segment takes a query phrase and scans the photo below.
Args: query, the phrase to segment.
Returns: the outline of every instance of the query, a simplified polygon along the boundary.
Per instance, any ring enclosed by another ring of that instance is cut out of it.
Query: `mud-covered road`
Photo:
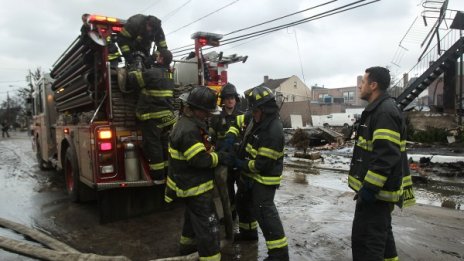
[[[64,180],[53,171],[40,171],[36,165],[29,138],[23,133],[12,133],[12,139],[0,139],[0,217],[18,222],[47,233],[82,252],[106,255],[124,255],[133,260],[148,260],[176,255],[183,215],[182,205],[175,205],[172,209],[123,221],[99,225],[97,203],[75,204],[69,201],[64,190]],[[291,260],[351,260],[350,240],[351,226],[354,210],[353,194],[346,186],[346,173],[320,170],[318,175],[306,174],[308,184],[294,182],[295,173],[308,173],[309,165],[301,164],[287,164],[282,185],[276,194],[276,201],[289,242]],[[394,211],[393,224],[400,260],[464,260],[464,211],[448,209],[427,205],[418,205],[402,211],[398,209]],[[257,244],[232,245],[226,242],[223,251],[223,260],[262,260],[266,255],[266,248],[262,234]],[[30,258],[0,250],[0,260],[35,260]],[[21,236],[6,229],[0,228],[0,236],[24,240]]]

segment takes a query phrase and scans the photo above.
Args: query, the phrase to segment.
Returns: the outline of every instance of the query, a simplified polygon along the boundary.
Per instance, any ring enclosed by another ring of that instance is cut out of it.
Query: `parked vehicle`
[[[349,113],[331,113],[333,114],[325,115],[312,115],[312,125],[315,127],[327,127],[331,126],[338,127],[346,127],[353,126],[356,120],[359,116],[359,114]]]

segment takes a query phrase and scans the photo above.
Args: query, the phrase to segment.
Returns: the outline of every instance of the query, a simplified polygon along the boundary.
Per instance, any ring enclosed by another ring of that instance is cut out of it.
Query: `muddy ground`
[[[0,217],[15,221],[43,231],[81,251],[106,255],[124,255],[134,260],[148,260],[176,255],[183,216],[183,208],[181,204],[174,205],[171,209],[148,215],[101,225],[98,220],[98,206],[96,202],[77,204],[70,202],[64,190],[64,179],[52,171],[40,171],[37,167],[28,136],[21,133],[13,133],[12,138],[0,140]],[[295,161],[288,157],[281,188],[277,191],[275,200],[282,219],[289,242],[291,260],[351,260],[350,240],[351,226],[354,210],[353,193],[346,186],[346,172],[320,169],[315,172],[308,161]],[[425,192],[417,195],[426,198],[427,205],[421,204],[402,210],[396,209],[393,214],[393,229],[395,234],[400,260],[464,260],[464,214],[462,210],[449,209],[428,205],[436,200],[427,198],[430,192],[425,187]],[[223,251],[223,260],[262,260],[266,255],[266,247],[261,234],[259,242],[254,244],[233,245],[226,242]],[[0,260],[35,260],[21,256],[0,250]],[[327,160],[319,166],[346,168],[346,158],[341,156],[336,160],[342,162],[335,164]],[[22,236],[0,227],[0,235],[22,240]],[[302,174],[307,178],[307,184],[295,181],[295,176]]]

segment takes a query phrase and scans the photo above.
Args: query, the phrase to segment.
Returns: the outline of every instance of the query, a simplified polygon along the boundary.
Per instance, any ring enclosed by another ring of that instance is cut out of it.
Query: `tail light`
[[[101,127],[96,130],[96,134],[97,140],[96,144],[98,153],[97,162],[101,178],[109,178],[113,176],[116,171],[115,168],[115,161],[116,159],[114,134],[112,130],[107,127]]]

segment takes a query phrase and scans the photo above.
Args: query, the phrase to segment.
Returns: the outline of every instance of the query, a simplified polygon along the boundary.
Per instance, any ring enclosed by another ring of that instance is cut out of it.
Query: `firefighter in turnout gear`
[[[221,260],[220,250],[219,225],[213,200],[213,181],[214,169],[218,164],[233,165],[233,155],[223,152],[213,152],[207,129],[207,120],[211,113],[216,111],[217,98],[214,91],[204,86],[197,86],[187,95],[180,95],[183,102],[182,114],[174,126],[169,139],[169,159],[170,169],[168,177],[165,198],[165,202],[171,202],[176,198],[182,198],[186,206],[184,220],[184,224],[180,241],[180,251],[183,256],[198,250],[201,260]]]
[[[212,142],[215,146],[215,149],[219,151],[230,151],[232,148],[231,144],[224,144],[231,141],[225,139],[226,137],[226,132],[229,130],[230,126],[236,125],[237,116],[244,114],[238,109],[237,105],[240,101],[239,94],[237,93],[236,88],[232,83],[226,83],[221,90],[220,95],[222,106],[222,110],[219,115],[212,116],[210,123],[209,130]],[[227,168],[227,188],[230,201],[230,208],[232,212],[232,218],[236,219],[235,200],[235,184],[238,173],[234,168]]]
[[[136,85],[139,92],[136,108],[136,114],[142,134],[142,146],[145,157],[149,164],[150,174],[155,184],[164,184],[167,173],[168,161],[168,139],[169,133],[175,121],[173,98],[174,81],[169,66],[172,60],[172,55],[170,51],[162,49],[156,59],[158,61],[150,68],[142,71],[138,70],[129,72],[129,80],[132,85]]]
[[[145,57],[149,57],[152,43],[155,42],[158,51],[163,49],[167,49],[167,46],[164,32],[161,26],[161,20],[151,15],[148,16],[140,14],[131,16],[124,25],[123,29],[118,33],[117,40],[118,45],[127,64],[133,64],[135,61],[134,53],[139,52],[143,53]]]
[[[357,192],[355,199],[357,200],[352,230],[352,248],[353,260],[398,260],[391,224],[391,214],[395,204],[402,208],[415,204],[415,200],[410,172],[408,166],[408,159],[406,151],[406,126],[404,117],[394,101],[386,91],[390,83],[390,74],[387,68],[379,67],[372,67],[365,70],[360,87],[360,97],[369,103],[363,112],[359,123],[348,179],[350,188]]]
[[[263,233],[268,251],[268,257],[264,260],[289,260],[287,239],[276,207],[274,203],[274,196],[282,178],[284,141],[283,126],[278,113],[279,109],[274,95],[270,89],[264,86],[259,86],[245,92],[249,107],[252,112],[253,121],[248,124],[235,161],[235,166],[241,170],[241,174],[236,199],[240,233],[236,235],[235,241],[254,241],[258,239],[257,228],[259,224]],[[230,131],[234,134],[234,128]],[[236,126],[235,131],[240,129]]]

